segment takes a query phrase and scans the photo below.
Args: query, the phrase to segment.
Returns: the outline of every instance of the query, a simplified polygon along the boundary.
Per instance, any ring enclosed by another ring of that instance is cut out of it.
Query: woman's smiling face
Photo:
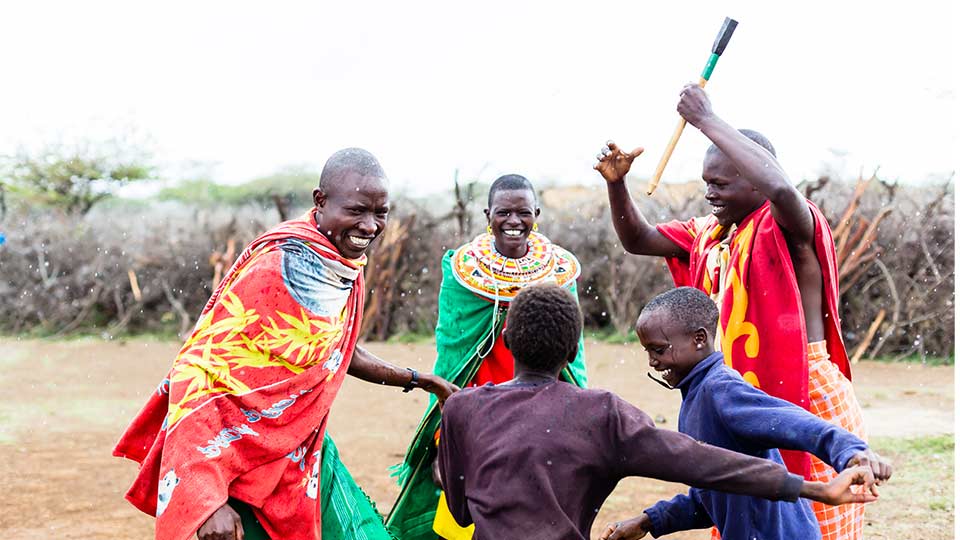
[[[519,258],[525,255],[527,251],[527,240],[540,213],[540,209],[536,205],[535,194],[531,191],[524,188],[514,190],[499,190],[494,193],[491,200],[490,208],[485,210],[492,233],[494,237],[497,251],[506,257]]]

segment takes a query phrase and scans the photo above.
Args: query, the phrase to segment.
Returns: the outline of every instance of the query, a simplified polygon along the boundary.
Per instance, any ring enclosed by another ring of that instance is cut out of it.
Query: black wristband
[[[403,392],[405,393],[409,392],[415,388],[419,388],[419,376],[417,371],[411,368],[406,368],[412,375],[411,379],[403,388]]]

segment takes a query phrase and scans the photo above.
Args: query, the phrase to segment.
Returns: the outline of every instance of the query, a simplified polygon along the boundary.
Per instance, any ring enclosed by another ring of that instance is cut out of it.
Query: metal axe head
[[[721,55],[725,49],[734,31],[739,22],[728,17],[726,17],[717,36],[712,49],[712,54]]]

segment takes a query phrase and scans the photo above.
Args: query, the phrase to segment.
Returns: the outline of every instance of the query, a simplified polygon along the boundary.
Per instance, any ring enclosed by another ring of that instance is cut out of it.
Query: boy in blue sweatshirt
[[[778,448],[807,451],[839,471],[855,465],[869,465],[878,484],[888,479],[892,473],[892,467],[878,458],[861,439],[788,402],[768,395],[744,381],[740,374],[725,365],[722,353],[714,351],[713,344],[719,314],[715,303],[699,289],[683,287],[661,294],[645,306],[637,322],[636,330],[641,343],[649,355],[649,365],[659,372],[670,388],[680,388],[683,399],[679,415],[679,431],[702,442],[782,463]],[[716,526],[724,540],[758,539],[816,540],[821,538],[820,528],[807,501],[788,502],[768,500],[693,487],[688,493],[656,504],[634,519],[609,525],[600,540],[638,539],[650,532],[656,537],[683,530]]]

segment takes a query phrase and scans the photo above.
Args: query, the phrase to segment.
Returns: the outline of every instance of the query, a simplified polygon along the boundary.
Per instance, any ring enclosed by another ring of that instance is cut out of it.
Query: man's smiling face
[[[327,237],[344,257],[354,259],[361,257],[375,238],[381,234],[385,227],[389,210],[388,194],[382,178],[375,176],[365,176],[353,171],[347,171],[335,182],[331,182],[325,193],[318,188],[314,190],[315,214],[319,231]]]
[[[704,160],[702,178],[706,185],[705,197],[720,225],[727,226],[740,221],[762,205],[765,201],[764,196],[758,192],[750,182],[742,178],[736,167],[722,152],[711,150],[707,154]]]

